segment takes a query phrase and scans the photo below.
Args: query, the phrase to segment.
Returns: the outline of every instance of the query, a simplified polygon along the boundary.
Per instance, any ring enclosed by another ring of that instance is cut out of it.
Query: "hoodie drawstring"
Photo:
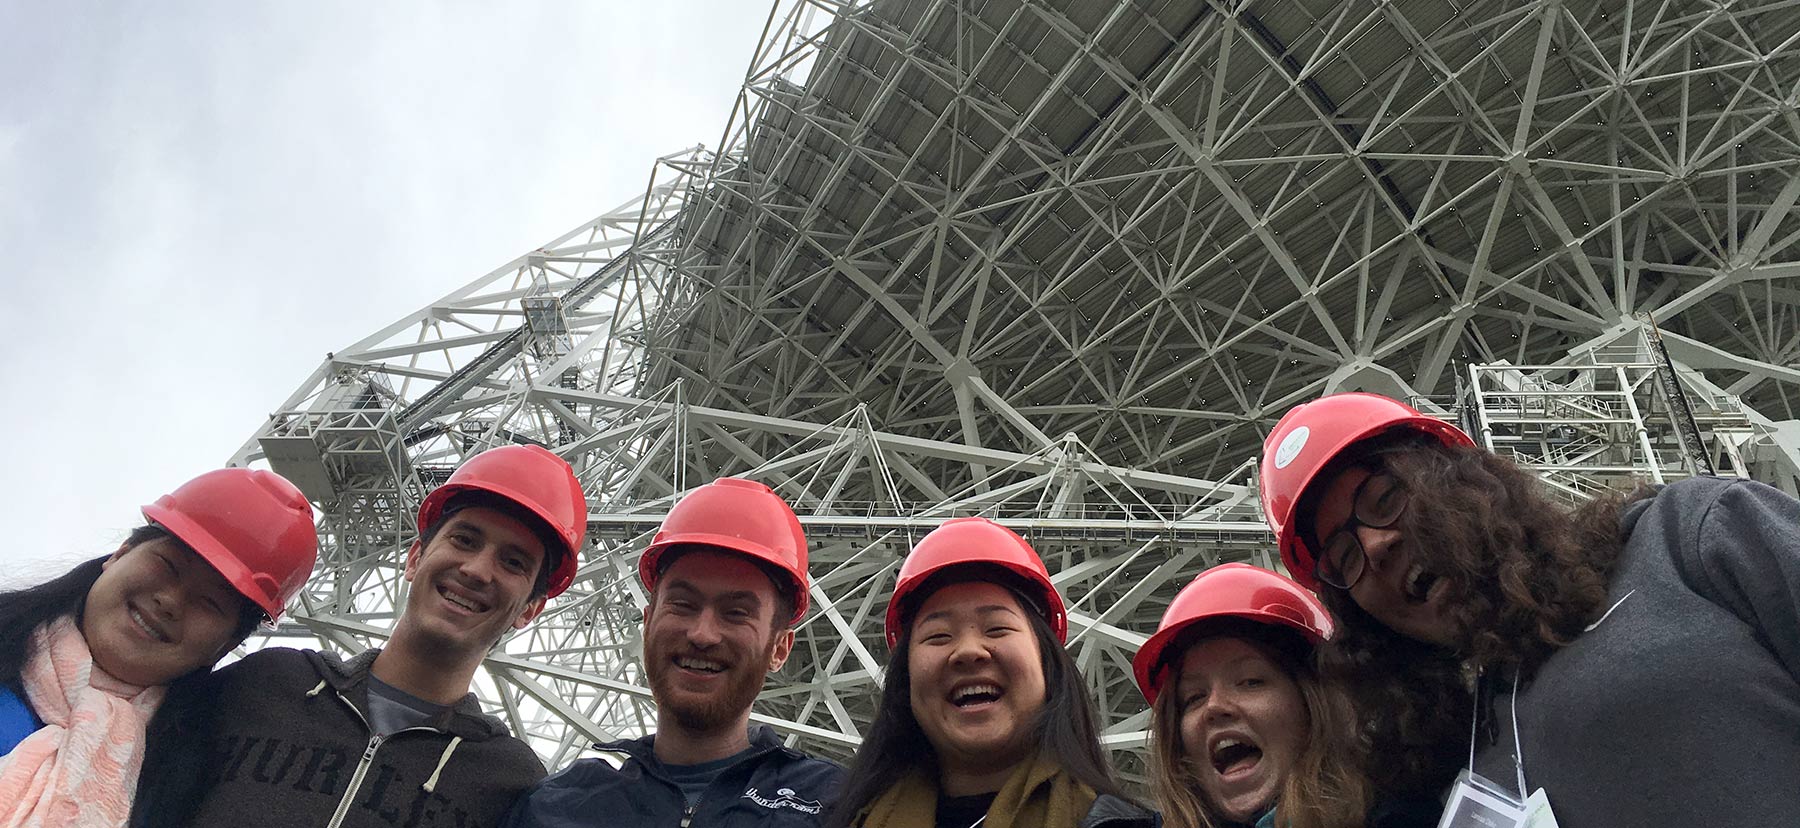
[[[435,769],[421,788],[427,793],[433,793],[441,772],[449,760],[453,752],[462,740],[461,736],[453,736],[440,758]]]
[[[423,791],[427,793],[433,793],[442,771],[447,764],[455,750],[463,739],[459,736],[453,736],[440,757],[437,764],[432,773],[422,786]],[[327,686],[327,681],[323,679],[304,695],[308,697],[314,697],[321,693]]]

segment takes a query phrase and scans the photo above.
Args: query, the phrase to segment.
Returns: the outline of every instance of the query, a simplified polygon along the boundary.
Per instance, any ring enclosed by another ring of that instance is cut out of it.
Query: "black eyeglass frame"
[[[1367,554],[1356,531],[1358,527],[1384,529],[1392,527],[1404,514],[1410,503],[1410,493],[1402,483],[1384,468],[1371,467],[1369,476],[1359,483],[1352,494],[1352,510],[1344,524],[1316,546],[1317,555],[1312,574],[1317,581],[1344,590],[1350,590],[1366,570]],[[1388,482],[1389,487],[1373,504],[1365,500],[1368,486],[1378,479]],[[1340,538],[1346,538],[1349,546],[1341,555],[1333,555],[1332,550]],[[1345,567],[1335,559],[1345,562],[1354,561],[1354,575],[1341,577]],[[1398,502],[1387,504],[1384,499],[1390,494],[1398,496]],[[1383,508],[1385,512],[1369,513],[1374,508]],[[1333,562],[1328,570],[1327,561]],[[1391,509],[1390,515],[1384,509]]]

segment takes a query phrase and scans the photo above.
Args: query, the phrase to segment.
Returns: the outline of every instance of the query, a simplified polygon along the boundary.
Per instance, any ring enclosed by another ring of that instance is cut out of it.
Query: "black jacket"
[[[1162,821],[1160,813],[1147,810],[1126,800],[1102,793],[1093,804],[1087,814],[1078,824],[1077,828],[1160,828]]]
[[[837,794],[845,772],[839,765],[782,746],[776,734],[764,725],[751,728],[751,753],[718,775],[691,810],[653,751],[653,736],[596,745],[604,753],[598,758],[582,759],[538,784],[519,800],[503,824],[509,828],[587,828],[604,825],[608,828],[731,828],[735,826],[761,826],[765,828],[811,828],[819,824]]]
[[[259,651],[219,671],[186,698],[169,701],[189,709],[160,723],[176,733],[151,733],[131,823],[134,828],[183,825],[318,828],[341,826],[380,828],[484,828],[497,824],[518,795],[545,775],[540,759],[498,720],[482,713],[472,694],[428,724],[373,739],[368,723],[367,678],[378,650],[367,651],[346,662],[331,654],[280,648]]]

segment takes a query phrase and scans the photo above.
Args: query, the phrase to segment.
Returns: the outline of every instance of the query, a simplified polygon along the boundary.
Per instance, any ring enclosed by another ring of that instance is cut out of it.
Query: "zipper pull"
[[[363,757],[363,762],[368,762],[373,760],[375,754],[383,740],[383,736],[377,735],[372,737],[365,750]]]
[[[691,828],[692,820],[695,810],[695,805],[688,805],[684,811],[682,819],[680,824],[681,828]]]

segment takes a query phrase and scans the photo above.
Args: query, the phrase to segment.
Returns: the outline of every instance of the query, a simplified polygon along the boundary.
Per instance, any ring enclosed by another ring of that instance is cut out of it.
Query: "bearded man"
[[[757,482],[723,477],[690,493],[672,510],[640,560],[639,573],[649,595],[643,630],[644,664],[657,710],[657,732],[642,738],[599,745],[600,757],[581,760],[540,783],[517,802],[505,824],[514,828],[606,825],[627,828],[676,828],[680,826],[815,826],[829,807],[844,776],[841,766],[784,747],[770,727],[749,725],[750,710],[769,673],[779,669],[792,651],[795,625],[808,608],[807,544],[796,515],[779,495]]]

